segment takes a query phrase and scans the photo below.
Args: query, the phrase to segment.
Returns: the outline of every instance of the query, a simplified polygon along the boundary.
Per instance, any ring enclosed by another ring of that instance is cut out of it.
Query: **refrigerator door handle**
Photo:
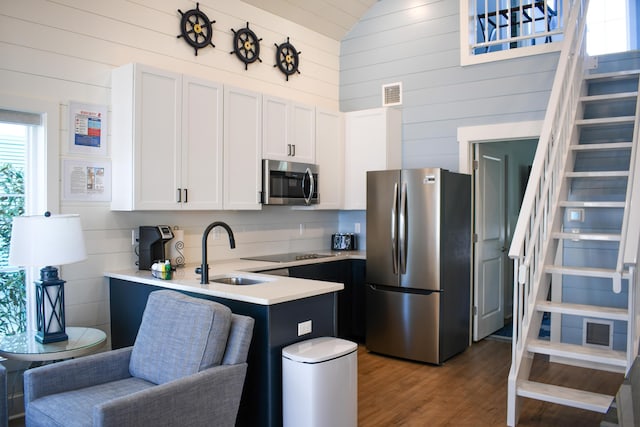
[[[398,270],[397,259],[397,243],[396,239],[397,219],[397,210],[398,188],[398,183],[396,182],[394,186],[393,200],[391,208],[391,253],[393,269],[393,273],[397,274]]]
[[[402,187],[400,204],[399,227],[399,253],[401,274],[406,274],[407,255],[407,251],[406,220],[407,186],[406,182],[403,182]]]

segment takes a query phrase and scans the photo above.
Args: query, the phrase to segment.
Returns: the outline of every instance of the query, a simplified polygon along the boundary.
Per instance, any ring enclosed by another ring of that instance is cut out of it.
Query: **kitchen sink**
[[[224,277],[212,278],[211,277],[210,282],[231,285],[253,285],[262,283],[269,282],[269,280],[261,278],[242,276],[222,276]]]

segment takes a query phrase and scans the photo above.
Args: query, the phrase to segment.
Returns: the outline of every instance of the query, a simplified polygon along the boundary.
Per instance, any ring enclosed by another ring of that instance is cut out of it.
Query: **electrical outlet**
[[[305,226],[302,222],[299,226],[299,235],[303,236],[302,235],[304,234]]]
[[[221,233],[220,228],[217,227],[213,229],[213,239],[215,240],[219,240],[221,235]]]
[[[298,336],[299,336],[312,333],[312,322],[313,321],[309,320],[307,321],[298,323]]]
[[[131,242],[132,246],[136,246],[138,242],[139,238],[139,229],[132,229],[131,232]]]
[[[361,227],[360,223],[355,223],[354,232],[356,233],[360,233],[361,231]]]

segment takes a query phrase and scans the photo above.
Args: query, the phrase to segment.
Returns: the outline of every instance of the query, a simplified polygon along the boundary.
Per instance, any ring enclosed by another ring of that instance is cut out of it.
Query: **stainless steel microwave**
[[[263,164],[262,199],[262,204],[273,205],[310,205],[319,203],[318,180],[318,166],[313,164],[300,163],[284,161],[264,159]]]

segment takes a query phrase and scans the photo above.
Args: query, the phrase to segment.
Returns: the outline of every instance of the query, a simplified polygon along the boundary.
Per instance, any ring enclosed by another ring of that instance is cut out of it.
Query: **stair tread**
[[[614,398],[614,396],[580,390],[559,386],[529,381],[519,381],[517,387],[517,394],[521,396],[535,399],[593,411],[603,413],[607,412]]]
[[[613,269],[586,267],[570,266],[558,265],[545,265],[544,270],[545,273],[562,274],[586,277],[609,278],[614,279],[618,273]],[[628,270],[623,270],[620,278],[627,279],[630,277]]]
[[[583,240],[613,241],[621,241],[621,235],[613,233],[598,233],[588,232],[590,233],[582,232],[553,232],[551,237],[558,239]]]
[[[627,362],[626,353],[622,351],[611,350],[607,348],[601,348],[593,346],[587,346],[572,344],[553,342],[547,340],[533,339],[527,344],[527,350],[531,352],[574,359],[577,360],[589,361],[614,366],[625,367]]]
[[[581,171],[579,172],[569,172],[565,173],[565,177],[572,178],[598,178],[621,177],[629,177],[629,171]]]
[[[582,119],[576,120],[576,125],[582,126],[599,125],[615,124],[628,123],[634,123],[636,117],[632,116],[617,116],[615,117],[596,118],[590,119]]]
[[[594,102],[614,100],[631,99],[635,99],[638,95],[638,91],[631,91],[629,92],[622,92],[606,94],[596,95],[589,95],[581,97],[581,101],[586,102]]]
[[[536,304],[536,310],[545,312],[556,313],[605,319],[618,320],[624,321],[628,320],[628,313],[626,309],[622,308],[597,306],[591,305],[570,303],[547,301],[541,301]]]
[[[614,80],[620,78],[632,77],[640,74],[640,69],[634,69],[630,70],[626,70],[616,71],[604,73],[599,73],[585,74],[584,79],[589,81],[598,80]]]
[[[600,201],[562,201],[558,204],[562,207],[586,207],[617,208],[625,208],[625,202],[612,202],[608,201],[604,202]]]
[[[603,143],[581,144],[574,144],[570,146],[570,149],[575,151],[590,150],[603,150],[626,149],[630,149],[632,146],[632,142],[617,142],[615,143]]]

